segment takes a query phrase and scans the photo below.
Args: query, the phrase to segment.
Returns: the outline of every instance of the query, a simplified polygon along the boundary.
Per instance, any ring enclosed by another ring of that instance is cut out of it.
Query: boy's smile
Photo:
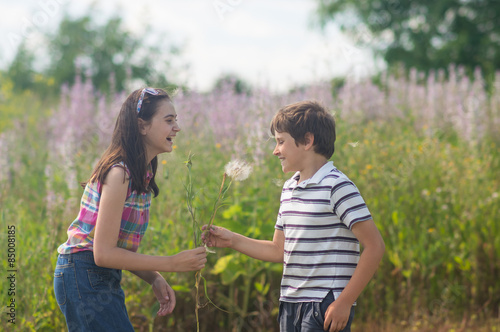
[[[281,162],[282,169],[284,173],[300,171],[302,167],[303,155],[303,150],[300,144],[297,146],[294,138],[290,134],[285,132],[280,133],[275,131],[276,146],[272,153],[279,158]]]

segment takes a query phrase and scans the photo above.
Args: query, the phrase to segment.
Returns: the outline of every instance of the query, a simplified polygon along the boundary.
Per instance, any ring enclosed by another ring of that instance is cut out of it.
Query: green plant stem
[[[199,300],[199,287],[202,276],[201,275],[201,270],[196,272],[195,277],[196,282],[195,284],[196,292],[195,315],[196,319],[197,331],[198,332],[200,331],[199,316],[199,307],[200,309]]]
[[[208,228],[210,228],[213,224],[214,219],[221,202],[225,193],[228,189],[231,184],[232,180],[230,183],[228,187],[224,190],[224,185],[227,174],[225,173],[224,172],[218,196],[214,204],[213,212],[209,221]]]
[[[199,227],[195,214],[195,209],[193,205],[193,200],[194,196],[192,178],[191,174],[192,160],[191,161],[193,155],[189,153],[187,162],[185,162],[188,169],[187,184],[185,185],[187,200],[187,206],[192,222],[193,238],[195,248],[199,245],[198,231]],[[213,210],[208,226],[211,227],[215,218],[217,211],[220,206],[225,194],[230,186],[232,181],[229,184],[225,189],[224,186],[227,175],[228,174],[224,173],[222,181],[216,201],[215,201]],[[207,281],[203,278],[201,270],[198,270],[195,275],[195,289],[196,287],[195,312],[197,331],[198,332],[200,331],[199,317],[200,301],[199,302],[200,295],[199,291],[201,279]],[[210,303],[211,303],[217,308],[223,311],[212,302],[208,296],[206,289],[206,283],[205,285],[205,295]],[[216,253],[208,249],[206,245],[205,246],[208,253]]]
[[[187,184],[185,185],[187,200],[187,207],[191,217],[192,222],[193,240],[195,249],[198,245],[198,235],[197,237],[198,224],[196,220],[195,211],[193,204],[193,196],[194,198],[192,179],[191,173],[192,161],[191,161],[193,154],[189,153],[186,163],[188,170]],[[199,320],[199,307],[200,309],[199,300],[199,288],[201,277],[201,270],[196,272],[195,277],[195,286],[196,290],[195,301],[195,312],[197,331],[198,332],[200,331]]]

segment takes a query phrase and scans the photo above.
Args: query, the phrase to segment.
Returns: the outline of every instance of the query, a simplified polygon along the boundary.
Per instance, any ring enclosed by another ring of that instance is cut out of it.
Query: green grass
[[[374,120],[361,126],[338,121],[338,138],[333,163],[351,178],[360,189],[385,240],[386,254],[376,275],[358,301],[355,330],[365,330],[367,321],[372,332],[377,327],[388,327],[384,331],[422,330],[435,331],[457,331],[472,326],[484,326],[484,331],[498,331],[498,312],[500,304],[500,224],[500,161],[499,142],[487,137],[474,143],[465,141],[451,131],[437,131],[432,136],[416,129],[409,119],[393,119],[382,122]],[[8,166],[0,183],[1,241],[6,252],[7,225],[16,225],[17,262],[16,307],[16,331],[64,331],[64,319],[55,301],[52,282],[57,246],[66,240],[66,229],[78,212],[81,187],[68,188],[64,168],[51,160],[50,133],[45,125],[52,109],[33,98],[32,107],[26,107],[12,124],[14,130],[2,129],[11,139],[8,154]],[[192,173],[197,196],[195,201],[199,220],[207,222],[219,187],[224,165],[230,160],[230,153],[218,147],[213,139],[197,139],[196,131],[183,127],[174,153],[162,155],[158,175],[160,196],[152,202],[150,227],[140,247],[141,253],[170,255],[193,247],[193,238],[183,185],[188,174],[184,163],[190,150],[194,155]],[[199,311],[202,331],[275,331],[281,265],[256,261],[226,249],[219,249],[211,256],[203,274],[207,280],[207,292],[213,302],[228,312],[221,311],[208,304]],[[266,145],[267,156],[245,182],[233,184],[216,220],[217,224],[248,236],[271,240],[279,204],[280,185],[289,175],[282,174],[279,162],[272,155],[271,145]],[[165,318],[154,317],[158,306],[150,287],[129,273],[125,273],[123,282],[129,314],[135,325],[156,331],[191,331],[195,330],[194,303],[194,273],[163,273],[167,280],[176,289],[177,306],[173,314]],[[85,180],[95,159],[95,152],[89,157],[84,154],[76,157],[77,180]],[[2,276],[1,304],[6,304],[8,283]],[[7,105],[25,104],[24,97],[11,95]],[[12,331],[12,327],[2,316],[0,328]],[[55,194],[48,203],[47,192]],[[3,271],[8,261],[2,258]],[[46,173],[49,165],[53,173]]]

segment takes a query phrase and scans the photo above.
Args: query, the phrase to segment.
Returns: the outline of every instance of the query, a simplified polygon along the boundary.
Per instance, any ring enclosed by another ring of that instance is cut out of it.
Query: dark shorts
[[[84,331],[91,331],[95,332],[102,331],[135,331],[129,319],[125,305],[125,297],[120,284],[122,271],[97,266],[94,262],[93,254],[90,250],[71,254],[63,254],[59,255],[54,275],[54,289],[57,302],[66,319],[67,326],[69,332]]]
[[[334,296],[332,291],[330,291],[322,302],[304,302],[300,303],[280,302],[278,319],[281,332],[295,332],[324,331],[324,322],[326,310],[334,300]],[[354,317],[354,305],[351,309],[348,323],[342,332],[350,332],[352,321]]]

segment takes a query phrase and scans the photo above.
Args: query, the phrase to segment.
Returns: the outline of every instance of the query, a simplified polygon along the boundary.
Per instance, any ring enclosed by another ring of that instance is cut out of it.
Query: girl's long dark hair
[[[166,101],[171,101],[170,96],[163,89],[156,89],[160,94],[154,95],[145,92],[140,112],[137,114],[137,106],[142,90],[142,88],[131,93],[122,105],[114,130],[110,144],[103,154],[95,167],[89,180],[91,183],[98,181],[103,184],[106,177],[113,165],[122,162],[127,166],[130,172],[130,180],[132,184],[132,191],[137,191],[137,193],[144,193],[153,191],[155,197],[159,194],[159,189],[155,181],[155,177],[158,164],[157,156],[152,159],[151,163],[153,174],[148,185],[146,179],[147,170],[146,159],[146,149],[139,131],[138,118],[140,118],[146,122],[149,122],[155,114],[160,103]]]

